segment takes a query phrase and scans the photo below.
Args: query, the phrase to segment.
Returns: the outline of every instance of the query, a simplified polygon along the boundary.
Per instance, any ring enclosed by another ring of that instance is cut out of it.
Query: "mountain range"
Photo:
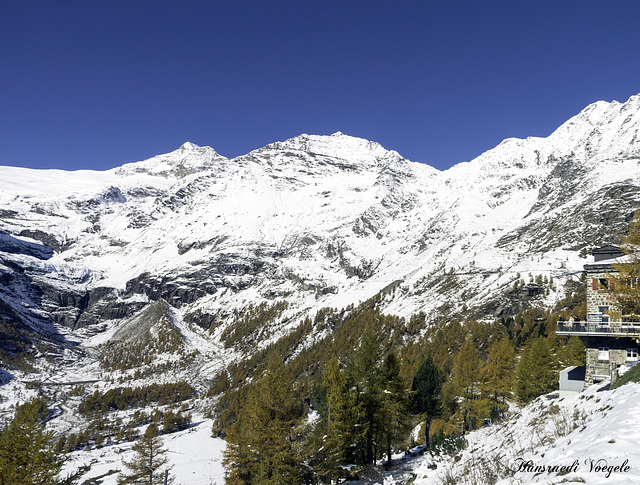
[[[323,307],[342,308],[384,291],[383,311],[406,317],[421,310],[430,318],[464,314],[482,318],[517,311],[533,303],[553,301],[563,294],[567,282],[580,272],[587,250],[603,243],[617,243],[640,199],[640,98],[637,94],[624,103],[595,102],[545,138],[509,139],[473,160],[442,171],[409,160],[371,141],[336,133],[330,136],[301,135],[228,160],[213,149],[186,143],[173,152],[106,171],[63,171],[0,167],[0,317],[49,338],[62,337],[82,343],[85,338],[117,327],[160,300],[167,304],[176,320],[199,329],[228,325],[231,316],[248,305],[286,301],[288,306],[272,330],[279,335],[299,320]],[[546,289],[533,282],[541,276],[549,283]]]

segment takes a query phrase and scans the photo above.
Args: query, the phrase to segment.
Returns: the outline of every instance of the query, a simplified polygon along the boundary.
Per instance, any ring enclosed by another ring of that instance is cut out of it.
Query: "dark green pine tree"
[[[398,443],[404,436],[408,430],[407,409],[407,389],[400,375],[400,363],[396,353],[392,351],[385,357],[382,368],[383,381],[382,386],[383,390],[382,397],[379,428],[382,440],[386,447],[388,464],[391,464],[393,445]]]
[[[444,376],[433,362],[430,355],[420,366],[417,371],[412,384],[413,406],[414,412],[422,415],[425,423],[425,441],[428,450],[430,444],[430,427],[432,420],[442,415],[442,387],[444,380]]]
[[[160,485],[164,484],[165,471],[170,471],[169,460],[166,456],[166,451],[162,446],[162,440],[158,434],[158,430],[155,423],[151,423],[147,428],[144,434],[136,443],[132,448],[136,453],[134,457],[128,462],[123,460],[123,464],[129,470],[126,472],[121,471],[117,481],[118,485],[131,484],[135,484]],[[169,476],[167,482],[173,484],[174,477]]]
[[[64,457],[56,452],[54,438],[52,432],[45,431],[44,421],[48,414],[48,410],[43,400],[35,399],[19,407],[13,420],[5,425],[0,432],[0,485],[15,485],[19,484],[42,485],[52,485],[61,483],[58,478],[62,466],[64,462]]]
[[[362,464],[374,463],[376,458],[377,446],[376,438],[378,434],[381,421],[381,404],[383,400],[383,381],[382,364],[383,350],[376,334],[368,333],[363,337],[362,342],[356,354],[350,370],[356,391],[356,405],[361,411],[357,424],[363,432],[364,440],[357,446],[359,453],[357,461]]]

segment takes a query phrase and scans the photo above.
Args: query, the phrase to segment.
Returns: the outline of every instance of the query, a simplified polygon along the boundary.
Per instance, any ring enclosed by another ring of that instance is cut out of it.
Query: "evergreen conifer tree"
[[[118,485],[131,484],[162,485],[164,481],[165,472],[171,468],[168,466],[169,460],[166,456],[166,451],[162,446],[162,440],[158,435],[158,430],[155,423],[151,423],[147,428],[144,434],[136,443],[132,448],[136,453],[134,457],[128,462],[123,460],[123,463],[129,472],[121,472],[117,480]],[[173,483],[173,477],[169,477],[168,483]]]
[[[430,355],[419,367],[413,380],[412,388],[413,398],[413,408],[415,413],[422,414],[425,424],[425,439],[427,450],[430,446],[430,426],[433,419],[441,416],[442,412],[442,387],[444,380],[444,376],[434,364]]]
[[[356,397],[352,390],[352,383],[346,370],[340,366],[338,360],[334,357],[325,366],[322,382],[326,395],[326,407],[322,421],[318,425],[318,434],[320,438],[316,453],[317,460],[315,465],[316,473],[321,477],[332,480],[338,480],[345,472],[340,466],[353,460],[354,454],[353,444],[361,441],[363,436],[360,429],[356,424],[361,411],[356,402]]]
[[[377,449],[376,437],[379,430],[384,377],[381,371],[383,352],[381,344],[375,333],[368,333],[363,336],[362,342],[355,356],[351,370],[357,394],[356,399],[356,404],[361,411],[357,424],[362,431],[364,440],[358,447],[360,454],[358,462],[364,464],[374,463],[376,459]]]
[[[388,353],[383,362],[382,371],[383,378],[382,387],[382,394],[380,427],[382,438],[386,446],[387,460],[390,465],[392,458],[392,446],[397,443],[407,429],[407,394],[406,387],[400,375],[400,362],[396,353],[392,351]]]

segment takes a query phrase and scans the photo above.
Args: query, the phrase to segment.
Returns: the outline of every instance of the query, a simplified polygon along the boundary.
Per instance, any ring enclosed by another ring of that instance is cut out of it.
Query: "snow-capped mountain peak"
[[[221,156],[212,148],[207,146],[201,147],[190,142],[186,142],[177,149],[164,155],[159,155],[143,161],[130,163],[126,164],[119,168],[115,169],[115,173],[120,176],[125,177],[137,173],[143,173],[155,176],[182,178],[188,175],[210,169],[220,162],[227,160],[226,157]]]
[[[374,170],[387,164],[392,160],[402,160],[401,156],[395,151],[387,150],[378,143],[361,138],[346,135],[340,132],[329,135],[311,135],[303,134],[284,141],[270,144],[251,153],[256,155],[268,153],[302,154],[321,165],[331,165],[350,170]]]
[[[199,148],[199,146],[193,143],[187,141],[182,145],[181,145],[180,149],[185,150],[193,150]]]

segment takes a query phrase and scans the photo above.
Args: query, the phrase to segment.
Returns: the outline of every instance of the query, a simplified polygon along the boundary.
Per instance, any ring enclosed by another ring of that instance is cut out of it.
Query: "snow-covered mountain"
[[[303,135],[259,149],[239,158],[227,159],[210,148],[186,143],[173,152],[104,172],[0,168],[0,317],[50,332],[84,329],[92,334],[104,328],[103,322],[115,323],[131,317],[159,298],[168,302],[178,320],[208,328],[213,323],[224,325],[231,312],[248,304],[285,300],[290,304],[282,319],[291,322],[322,307],[342,307],[364,300],[392,285],[384,311],[406,316],[421,310],[431,316],[468,310],[479,316],[519,309],[518,295],[507,292],[516,278],[541,275],[554,279],[560,292],[565,275],[581,270],[580,251],[602,242],[614,242],[640,201],[640,94],[623,103],[594,103],[545,138],[509,139],[475,159],[441,172],[427,165],[411,162],[373,142],[337,133],[330,136]],[[545,294],[533,288],[529,295]]]

